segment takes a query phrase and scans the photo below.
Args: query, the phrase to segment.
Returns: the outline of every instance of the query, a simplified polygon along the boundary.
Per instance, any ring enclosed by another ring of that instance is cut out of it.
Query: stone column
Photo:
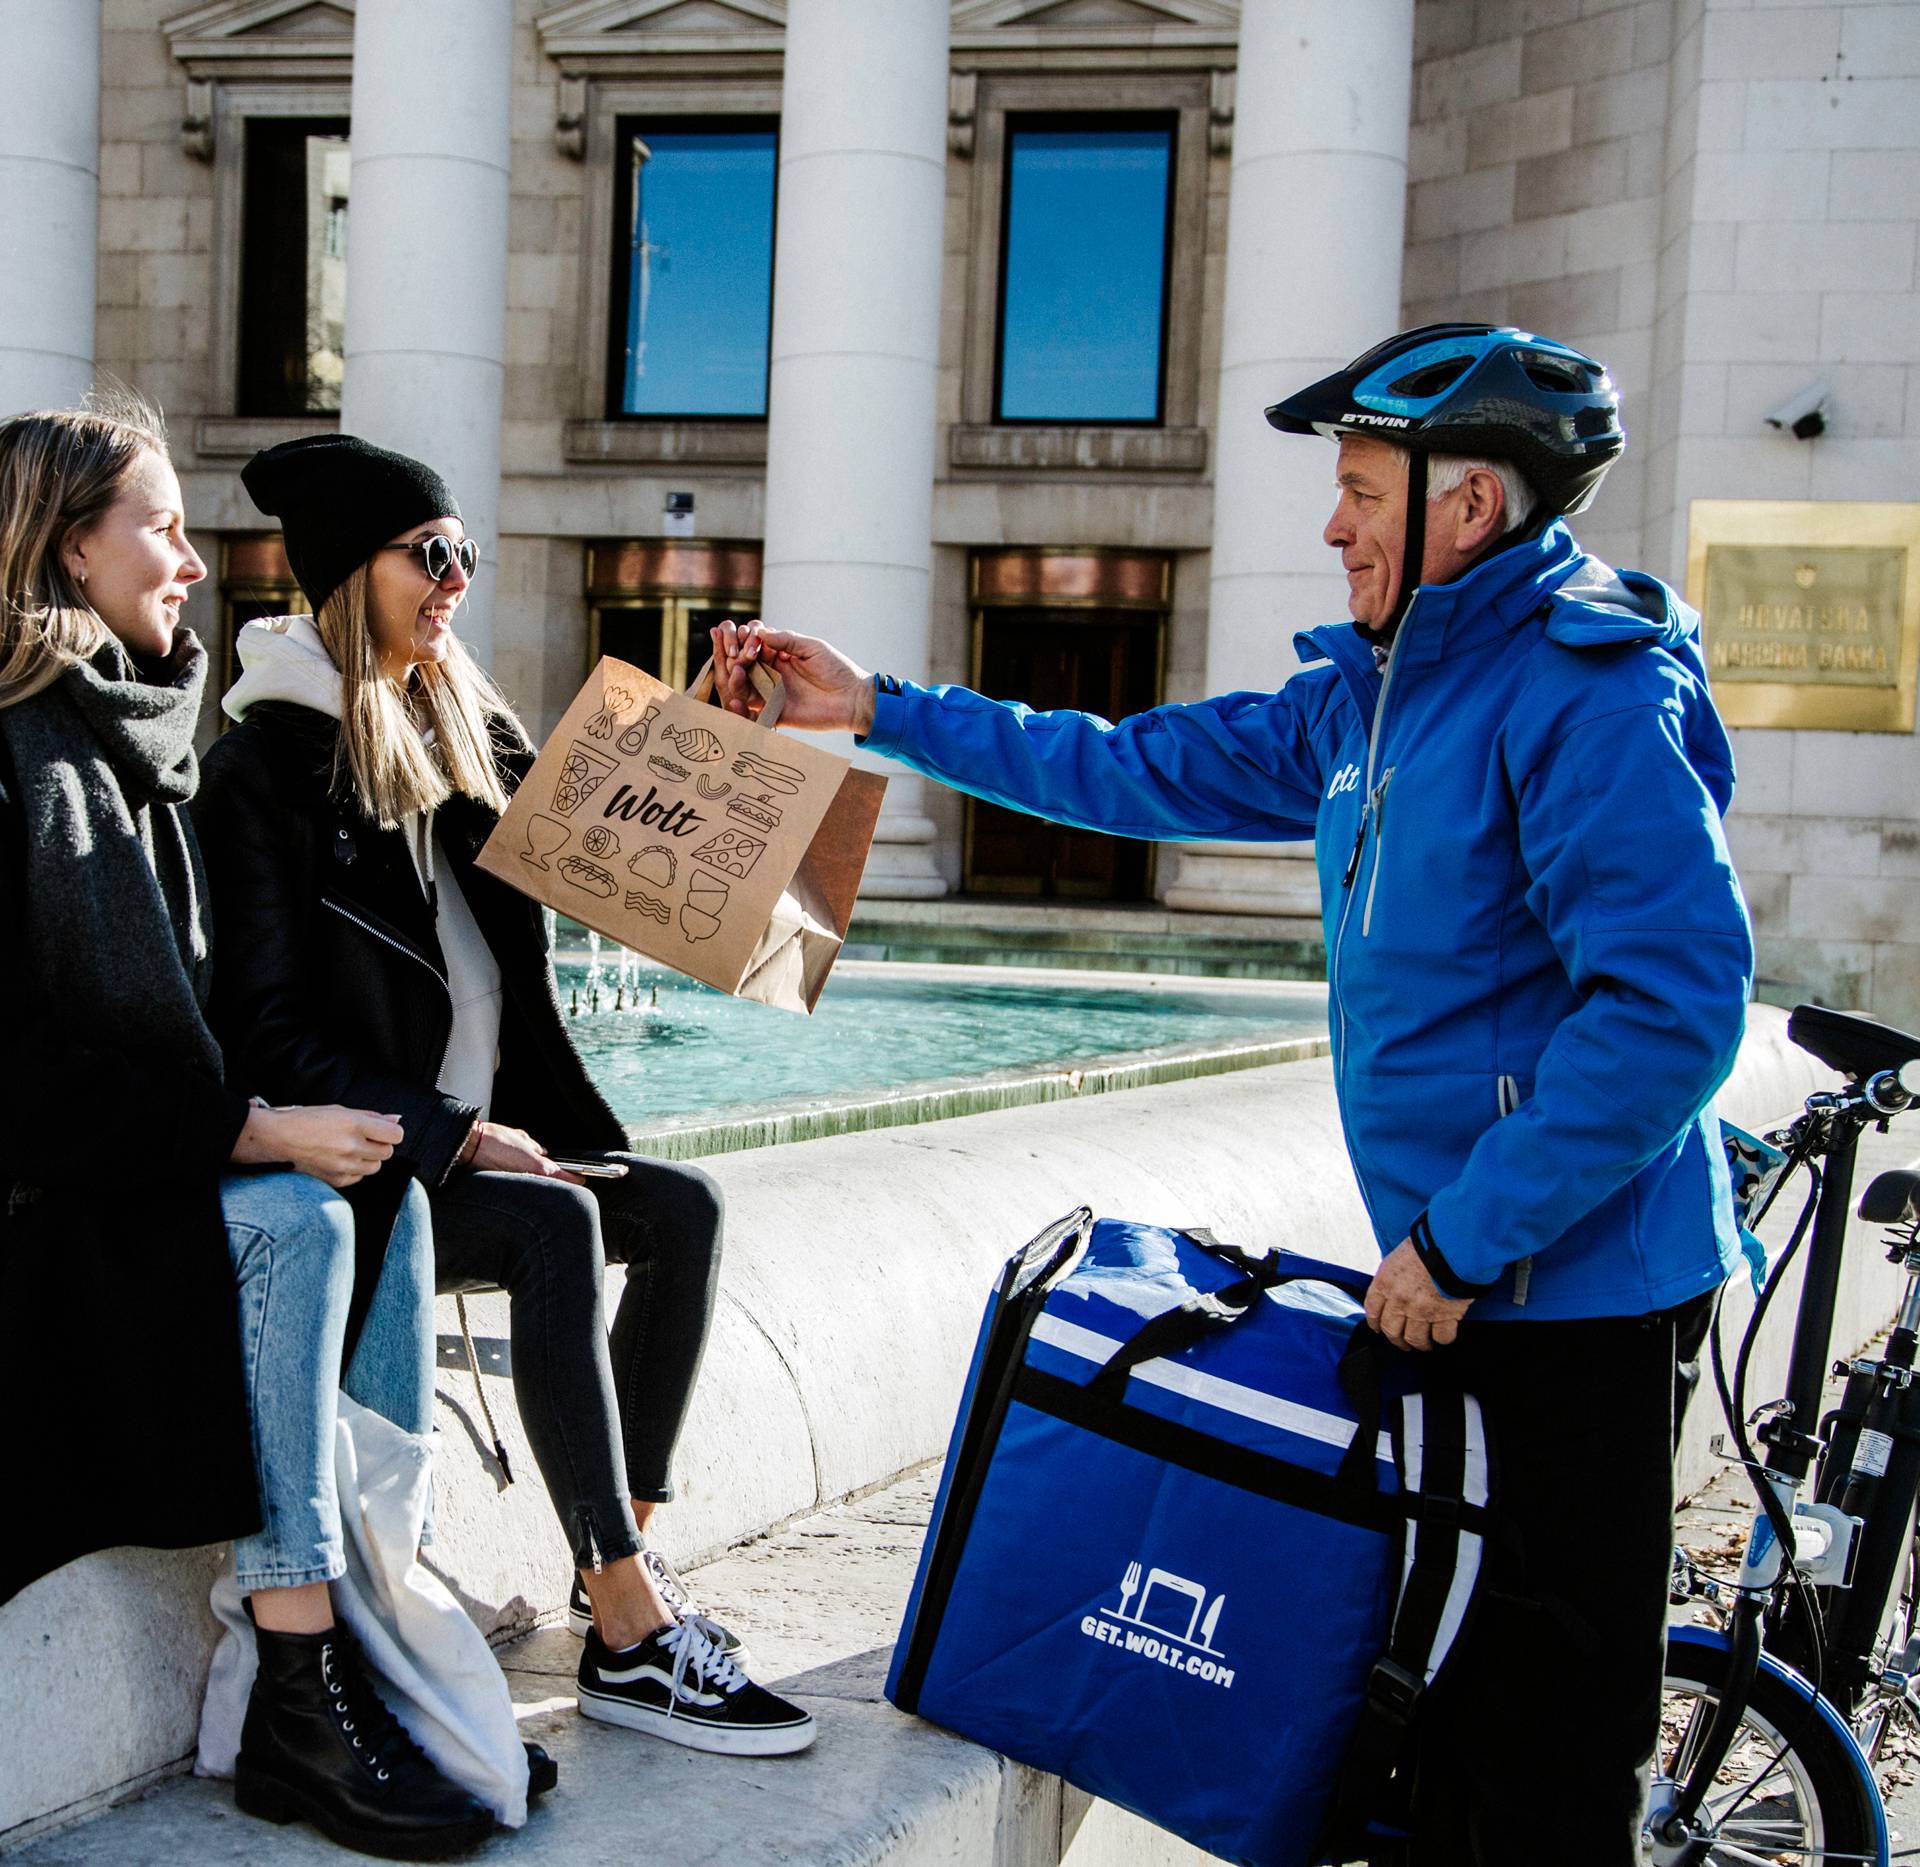
[[[787,19],[781,127],[762,606],[773,625],[825,635],[868,667],[924,679],[929,665],[932,505],[948,85],[948,0],[792,0]],[[862,894],[882,898],[926,898],[946,892],[933,860],[934,827],[924,814],[921,780],[888,766],[890,784]]]
[[[497,574],[509,185],[512,0],[359,0],[355,15],[343,429],[427,461],[451,483],[482,564],[461,615],[460,634],[483,664],[493,661],[494,580]]]
[[[1294,631],[1345,616],[1346,589],[1336,558],[1319,539],[1334,499],[1332,444],[1281,435],[1265,424],[1264,406],[1330,371],[1399,327],[1412,66],[1412,0],[1245,0],[1239,45],[1218,413],[1214,432],[1215,500],[1207,664],[1208,691],[1277,688],[1298,665],[1290,644]],[[1274,855],[1271,845],[1189,845],[1166,899],[1171,906],[1243,913],[1318,914],[1318,894],[1311,868],[1298,854]]]
[[[0,277],[0,415],[73,404],[86,394],[93,381],[99,198],[101,0],[0,0],[0,45],[5,45],[9,79],[7,109],[0,113]]]

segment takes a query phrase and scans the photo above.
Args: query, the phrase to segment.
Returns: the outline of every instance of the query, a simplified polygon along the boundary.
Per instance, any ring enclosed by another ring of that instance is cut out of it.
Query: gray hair
[[[1428,458],[1427,497],[1430,503],[1458,489],[1471,471],[1491,472],[1499,481],[1504,491],[1503,533],[1510,533],[1525,524],[1537,504],[1536,494],[1515,467],[1509,462],[1483,458],[1433,454]]]

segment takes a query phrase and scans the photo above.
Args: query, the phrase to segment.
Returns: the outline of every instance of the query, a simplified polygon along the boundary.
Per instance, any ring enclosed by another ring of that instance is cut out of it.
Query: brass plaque
[[[1920,505],[1699,501],[1690,510],[1688,597],[1702,613],[1704,649],[1717,706],[1731,725],[1901,732],[1914,730],[1916,665],[1920,660]]]

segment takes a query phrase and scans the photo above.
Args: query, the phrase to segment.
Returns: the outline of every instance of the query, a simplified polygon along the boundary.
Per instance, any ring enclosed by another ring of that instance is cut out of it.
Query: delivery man
[[[1150,839],[1314,840],[1322,889],[1336,1082],[1349,1152],[1384,1256],[1367,1298],[1368,1321],[1396,1346],[1438,1352],[1485,1407],[1510,1533],[1490,1559],[1487,1593],[1421,1726],[1412,1859],[1422,1867],[1626,1867],[1638,1862],[1646,1770],[1656,1741],[1672,1529],[1672,1412],[1676,1361],[1691,1357],[1738,1247],[1711,1096],[1735,1062],[1752,970],[1750,926],[1721,831],[1734,777],[1728,739],[1710,700],[1694,613],[1653,576],[1615,570],[1583,552],[1568,529],[1625,445],[1615,389],[1602,365],[1562,345],[1515,329],[1450,323],[1399,334],[1266,412],[1276,429],[1337,443],[1337,500],[1323,536],[1346,570],[1351,618],[1295,637],[1305,667],[1276,692],[1240,692],[1109,722],[866,673],[822,641],[752,624],[714,632],[729,704],[754,709],[745,666],[759,658],[786,677],[786,726],[854,730],[868,747],[981,798],[1077,826]]]

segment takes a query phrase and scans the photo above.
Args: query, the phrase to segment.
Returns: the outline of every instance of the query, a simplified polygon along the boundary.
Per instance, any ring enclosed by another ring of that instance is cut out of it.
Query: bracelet
[[[476,1117],[469,1130],[467,1135],[455,1157],[455,1165],[469,1164],[477,1153],[483,1134],[485,1123],[481,1118]]]

